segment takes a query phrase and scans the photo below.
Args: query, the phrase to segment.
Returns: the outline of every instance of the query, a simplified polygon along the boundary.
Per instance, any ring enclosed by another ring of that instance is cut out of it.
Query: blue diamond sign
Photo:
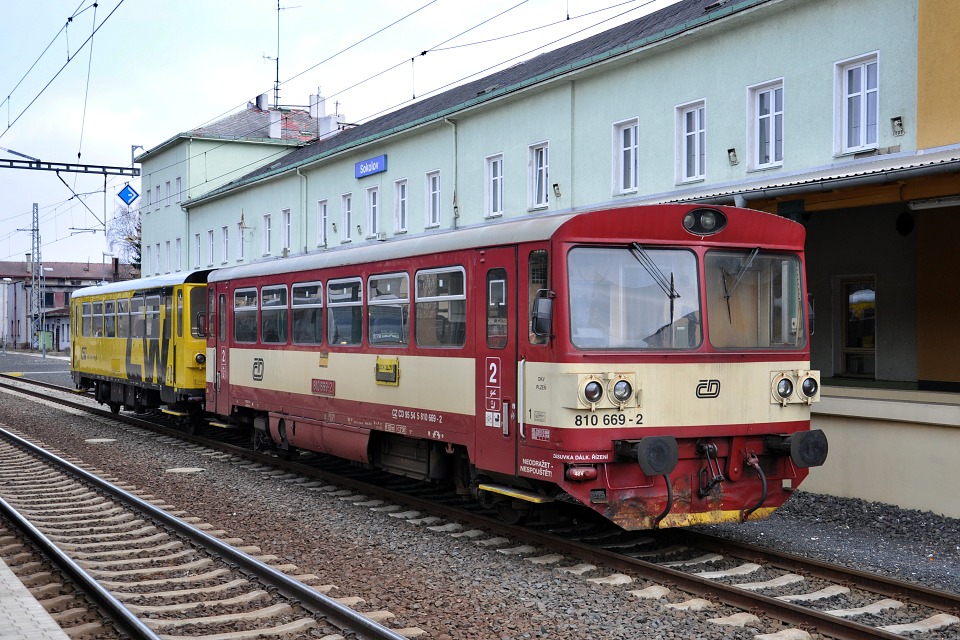
[[[128,206],[129,206],[139,197],[139,193],[129,185],[126,185],[118,194],[121,200]]]

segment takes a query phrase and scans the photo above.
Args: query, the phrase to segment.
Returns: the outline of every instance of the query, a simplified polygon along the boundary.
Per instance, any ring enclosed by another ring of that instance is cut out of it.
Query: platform
[[[7,565],[0,559],[0,637],[4,640],[69,640],[69,636],[63,631],[44,608],[31,594]]]

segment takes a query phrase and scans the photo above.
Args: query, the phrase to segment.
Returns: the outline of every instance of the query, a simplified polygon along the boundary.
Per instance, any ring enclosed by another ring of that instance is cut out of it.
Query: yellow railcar
[[[183,274],[173,274],[83,288],[75,292],[71,299],[71,373],[78,389],[93,390],[96,399],[116,413],[122,408],[138,412],[157,408],[189,420],[189,424],[197,426],[203,414],[207,312],[206,282],[209,269]]]

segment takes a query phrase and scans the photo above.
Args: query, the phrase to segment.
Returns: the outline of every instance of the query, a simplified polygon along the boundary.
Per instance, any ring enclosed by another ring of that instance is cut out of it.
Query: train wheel
[[[500,518],[509,524],[522,524],[526,523],[530,516],[531,510],[527,503],[522,503],[512,500],[504,500],[494,504]]]
[[[201,413],[195,412],[188,417],[185,426],[186,434],[195,436],[199,434],[203,425],[203,418]]]
[[[121,407],[121,402],[109,402],[108,405],[112,414],[119,414]]]

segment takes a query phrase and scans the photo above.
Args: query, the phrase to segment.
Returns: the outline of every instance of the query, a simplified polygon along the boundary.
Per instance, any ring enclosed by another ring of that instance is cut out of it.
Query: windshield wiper
[[[752,250],[747,259],[742,265],[735,276],[735,280],[731,289],[727,288],[727,273],[725,268],[721,268],[721,272],[724,291],[724,295],[728,312],[728,320],[732,325],[732,316],[730,302],[731,297],[741,283],[746,272],[750,267],[755,258],[759,252],[760,248],[758,247]]]
[[[644,268],[659,287],[671,301],[680,297],[673,284],[673,273],[669,280],[642,246],[635,242],[629,245],[631,252],[635,258]]]

